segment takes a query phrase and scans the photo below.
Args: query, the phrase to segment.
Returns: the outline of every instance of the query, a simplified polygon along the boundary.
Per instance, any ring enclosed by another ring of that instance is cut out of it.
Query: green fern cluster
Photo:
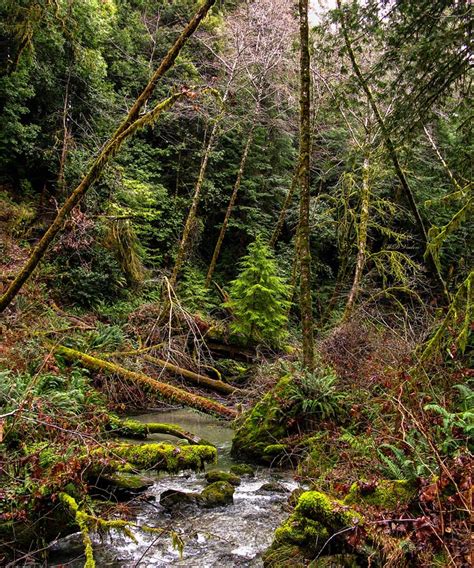
[[[435,433],[440,450],[443,455],[452,455],[456,450],[462,446],[467,446],[470,451],[474,451],[473,434],[474,436],[474,391],[467,385],[459,384],[453,386],[459,393],[459,406],[460,410],[457,412],[450,412],[445,408],[438,404],[434,403],[425,405],[424,410],[432,412],[440,416],[443,419],[440,425],[435,426]]]
[[[103,401],[97,391],[91,389],[88,379],[80,369],[74,369],[68,377],[62,375],[46,374],[35,376],[24,374],[15,375],[8,371],[0,372],[0,413],[6,413],[17,408],[28,400],[36,407],[40,402],[43,412],[53,415],[79,415],[87,405],[95,404],[102,405]]]
[[[293,403],[292,412],[294,416],[301,416],[312,417],[324,420],[335,419],[345,414],[345,408],[346,394],[337,389],[337,378],[334,371],[329,368],[322,368],[313,373],[303,370],[294,380],[291,386],[291,390],[290,399]]]

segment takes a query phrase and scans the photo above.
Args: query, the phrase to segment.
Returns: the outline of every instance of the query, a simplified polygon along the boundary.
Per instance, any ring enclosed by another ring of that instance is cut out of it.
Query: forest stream
[[[153,484],[146,493],[150,500],[140,502],[136,522],[141,525],[165,527],[176,532],[185,544],[181,555],[169,536],[160,536],[134,531],[138,544],[113,531],[101,540],[96,539],[94,547],[98,566],[129,567],[161,567],[176,566],[205,568],[219,566],[227,568],[264,566],[259,556],[271,544],[274,531],[288,514],[285,509],[289,494],[299,485],[293,480],[289,470],[258,467],[254,477],[243,476],[240,484],[235,491],[233,504],[212,509],[193,508],[186,510],[169,512],[159,504],[160,494],[167,489],[189,492],[200,492],[205,486],[204,472],[198,474],[183,472],[177,475],[155,475]],[[232,439],[234,431],[214,418],[185,409],[166,412],[154,412],[132,417],[143,423],[162,421],[172,424],[178,424],[216,445],[218,452],[218,468],[227,472],[234,463],[230,453]],[[83,566],[83,558],[73,559],[82,554],[82,542],[80,533],[76,533],[60,540],[52,546],[51,566],[67,565],[74,568]],[[173,439],[168,435],[154,434],[149,436],[149,442]],[[276,491],[261,491],[262,485],[276,482]],[[205,469],[213,469],[217,466],[209,466]]]

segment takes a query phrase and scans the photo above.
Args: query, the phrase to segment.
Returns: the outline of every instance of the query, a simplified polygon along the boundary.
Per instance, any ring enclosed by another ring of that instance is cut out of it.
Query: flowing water
[[[274,530],[288,514],[285,510],[288,494],[298,486],[292,479],[290,473],[266,468],[257,468],[255,478],[243,477],[240,486],[236,487],[233,504],[213,509],[194,508],[183,511],[168,512],[159,503],[160,494],[168,489],[190,492],[200,492],[206,485],[204,474],[157,475],[153,485],[146,493],[150,500],[140,502],[136,523],[157,527],[169,528],[176,532],[185,544],[182,554],[175,548],[169,536],[161,536],[135,531],[136,543],[115,532],[101,540],[96,539],[94,545],[97,566],[155,568],[162,568],[171,566],[197,568],[218,567],[227,568],[262,567],[261,554],[271,543]],[[216,445],[218,449],[218,465],[210,467],[226,470],[234,463],[230,455],[233,431],[210,417],[184,409],[175,411],[146,414],[133,418],[145,422],[164,422],[177,424]],[[83,566],[83,562],[71,558],[77,550],[77,536],[72,535],[59,542],[56,555],[52,556],[50,566]],[[283,492],[260,491],[262,484],[277,480]],[[176,444],[176,439],[163,435],[151,435],[150,441],[171,440]],[[68,551],[69,559],[64,556],[64,551]]]

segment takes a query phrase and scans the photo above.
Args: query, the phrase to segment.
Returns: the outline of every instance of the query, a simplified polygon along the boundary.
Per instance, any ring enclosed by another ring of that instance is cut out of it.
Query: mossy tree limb
[[[136,543],[137,541],[129,527],[136,527],[146,531],[158,534],[162,534],[166,531],[161,528],[155,528],[137,525],[136,523],[120,519],[115,519],[107,520],[88,513],[81,509],[75,499],[65,492],[60,492],[58,496],[61,503],[72,515],[81,532],[85,549],[85,553],[86,561],[83,568],[95,568],[96,566],[93,554],[93,547],[90,535],[90,531],[107,530],[117,530],[122,532]]]
[[[370,163],[369,152],[367,148],[362,167],[362,180],[361,203],[360,218],[357,233],[357,253],[356,266],[352,285],[350,290],[345,309],[343,319],[346,320],[351,316],[353,309],[358,297],[364,268],[366,260],[367,241],[368,233],[369,215],[370,193],[369,165]]]
[[[186,440],[190,445],[212,445],[195,434],[185,430],[179,425],[164,423],[145,423],[130,419],[121,419],[111,415],[110,423],[111,433],[116,435],[130,438],[145,439],[150,434],[166,434],[177,438]]]
[[[126,117],[111,137],[105,144],[100,153],[95,159],[84,177],[64,203],[46,232],[35,247],[26,263],[0,299],[0,313],[4,311],[18,293],[42,259],[51,243],[62,228],[66,219],[70,213],[82,199],[87,191],[99,178],[108,162],[118,151],[124,140],[133,134],[140,128],[151,123],[163,112],[171,107],[177,99],[182,97],[186,93],[178,93],[158,104],[150,111],[138,119],[139,113],[152,94],[158,81],[171,67],[185,44],[215,2],[215,0],[206,0],[185,28],[163,59],[160,65],[143,91],[135,101]]]
[[[213,400],[196,395],[176,387],[159,381],[143,373],[132,371],[118,365],[86,354],[79,351],[62,346],[56,346],[54,349],[57,354],[72,362],[79,362],[90,370],[103,371],[116,374],[139,385],[145,385],[155,391],[165,400],[191,407],[206,413],[215,415],[229,419],[237,418],[237,411]]]

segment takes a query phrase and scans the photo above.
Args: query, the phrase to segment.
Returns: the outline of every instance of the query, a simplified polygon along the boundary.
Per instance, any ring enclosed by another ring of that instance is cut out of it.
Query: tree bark
[[[96,371],[104,371],[118,375],[139,385],[145,385],[156,391],[164,399],[176,403],[191,407],[206,413],[230,419],[237,418],[237,411],[221,404],[214,400],[195,395],[177,387],[164,383],[150,377],[146,374],[132,371],[118,365],[63,346],[58,346],[54,348],[55,352],[71,362],[79,362],[87,368]]]
[[[311,141],[310,128],[311,108],[310,95],[311,87],[309,41],[308,8],[308,0],[299,0],[300,36],[300,144],[299,167],[300,193],[300,209],[298,237],[298,246],[300,258],[300,302],[302,333],[303,365],[310,371],[314,369],[313,316],[312,309],[311,284],[311,263],[309,218],[310,202],[310,161]]]
[[[151,79],[111,138],[106,142],[100,153],[93,162],[89,170],[80,183],[66,200],[52,223],[32,252],[30,257],[0,300],[0,313],[5,310],[31,275],[43,257],[51,243],[63,226],[65,220],[74,207],[80,202],[87,191],[98,179],[109,160],[116,154],[124,140],[141,127],[152,122],[165,110],[171,107],[177,99],[185,95],[185,92],[174,94],[163,102],[158,104],[150,111],[143,116],[139,118],[140,111],[151,96],[158,81],[172,66],[185,43],[194,32],[216,0],[206,0],[187,25],[166,55]]]
[[[220,252],[227,228],[237,197],[247,160],[250,147],[253,139],[253,135],[256,123],[256,114],[250,128],[245,146],[242,154],[238,172],[231,196],[221,228],[219,235],[208,270],[205,285],[207,289],[210,285]]]
[[[353,70],[362,88],[366,94],[370,105],[379,125],[384,143],[395,170],[397,176],[399,180],[405,196],[415,220],[418,231],[423,243],[425,251],[428,250],[428,235],[425,224],[417,205],[416,200],[401,166],[395,146],[386,126],[385,121],[381,114],[372,91],[367,81],[364,77],[355,56],[349,36],[342,10],[341,0],[337,0],[337,5],[341,15],[340,20],[345,44]],[[445,296],[449,300],[449,295],[444,280],[432,254],[429,252],[429,267],[441,288]]]

